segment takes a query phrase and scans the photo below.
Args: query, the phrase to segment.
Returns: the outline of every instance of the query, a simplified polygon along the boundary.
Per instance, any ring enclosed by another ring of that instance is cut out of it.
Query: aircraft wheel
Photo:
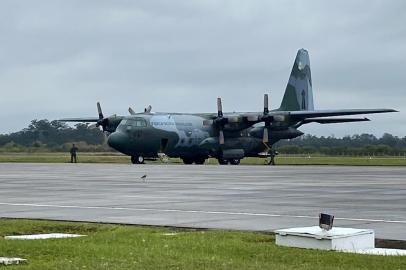
[[[190,158],[182,158],[183,163],[188,165],[193,164],[193,162],[194,160]]]
[[[194,160],[195,164],[200,165],[204,164],[206,159],[204,158],[197,158]]]
[[[131,158],[131,162],[134,164],[144,164],[144,160],[145,161],[143,156],[132,156]]]
[[[230,162],[229,161],[225,159],[219,158],[218,161],[219,164],[222,165],[226,165]]]
[[[240,159],[231,159],[229,160],[230,164],[235,165],[239,165],[240,163]]]

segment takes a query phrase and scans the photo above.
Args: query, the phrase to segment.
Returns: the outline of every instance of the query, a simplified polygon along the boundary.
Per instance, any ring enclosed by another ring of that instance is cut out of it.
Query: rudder
[[[309,55],[306,49],[300,49],[297,53],[292,69],[282,102],[279,110],[284,111],[299,111],[314,110],[312,84]]]

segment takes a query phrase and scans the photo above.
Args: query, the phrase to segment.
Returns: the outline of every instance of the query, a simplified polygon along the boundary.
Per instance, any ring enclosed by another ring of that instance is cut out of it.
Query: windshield
[[[147,127],[147,123],[145,119],[141,118],[136,118],[134,119],[126,119],[122,120],[119,126],[120,127]]]

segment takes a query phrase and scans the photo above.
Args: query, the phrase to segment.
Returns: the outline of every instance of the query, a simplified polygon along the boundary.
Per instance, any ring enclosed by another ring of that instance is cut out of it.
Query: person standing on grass
[[[74,145],[76,144],[73,144],[70,150],[71,158],[71,163],[73,163],[73,160],[76,164],[77,162],[77,154],[78,148]]]

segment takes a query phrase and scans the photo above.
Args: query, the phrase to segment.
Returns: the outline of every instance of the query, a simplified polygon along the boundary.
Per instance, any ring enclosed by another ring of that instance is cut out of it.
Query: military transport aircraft
[[[397,112],[392,109],[355,109],[333,110],[315,110],[313,102],[312,82],[308,52],[304,49],[300,49],[297,53],[280,108],[273,110],[268,110],[268,95],[264,94],[264,107],[262,112],[245,112],[223,113],[221,99],[217,98],[217,113],[198,113],[194,114],[180,113],[165,113],[151,112],[151,105],[139,114],[129,108],[130,116],[119,116],[115,115],[104,117],[99,103],[97,103],[99,118],[73,118],[63,119],[59,121],[72,122],[95,122],[97,127],[101,127],[108,135],[108,145],[120,152],[130,156],[133,164],[143,164],[145,159],[154,159],[161,153],[165,154],[170,157],[180,157],[185,164],[203,164],[207,158],[212,157],[218,159],[219,164],[239,164],[241,159],[245,157],[261,157],[274,156],[273,144],[280,140],[295,138],[304,134],[297,129],[304,124],[313,122],[323,124],[370,121],[366,118],[337,118],[336,116],[368,114],[376,113]]]

